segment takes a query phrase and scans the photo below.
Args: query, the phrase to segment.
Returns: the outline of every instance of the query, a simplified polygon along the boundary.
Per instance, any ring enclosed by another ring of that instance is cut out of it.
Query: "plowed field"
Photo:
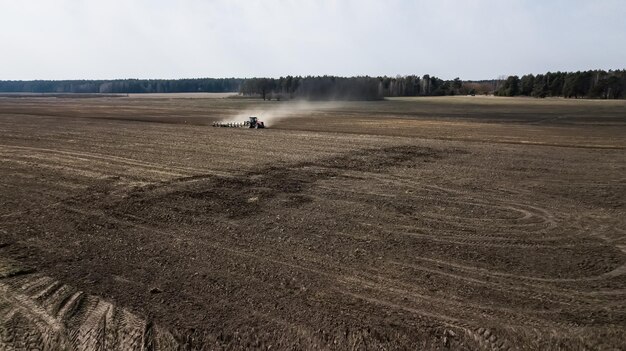
[[[533,350],[624,349],[626,326],[626,101],[541,100],[475,97],[394,99],[378,102],[318,103],[268,102],[231,98],[84,97],[80,98],[0,97],[0,350],[49,349],[88,350],[133,349],[404,349]],[[255,114],[267,121],[268,129],[210,128],[211,122]]]

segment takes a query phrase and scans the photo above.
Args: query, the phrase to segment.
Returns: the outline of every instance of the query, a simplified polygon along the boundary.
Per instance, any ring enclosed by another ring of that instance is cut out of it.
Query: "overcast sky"
[[[125,78],[238,77],[296,75],[383,75],[430,74],[444,78],[487,79],[509,74],[539,73],[558,70],[626,69],[626,0],[380,0],[329,1],[323,0],[204,0],[83,0],[0,0],[0,79],[100,79]]]

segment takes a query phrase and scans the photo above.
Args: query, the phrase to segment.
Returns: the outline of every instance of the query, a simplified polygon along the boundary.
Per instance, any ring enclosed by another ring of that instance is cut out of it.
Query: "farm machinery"
[[[263,121],[259,121],[257,117],[251,116],[248,121],[241,122],[215,122],[213,123],[213,127],[223,127],[244,128],[255,128],[253,129],[265,128],[265,125]]]

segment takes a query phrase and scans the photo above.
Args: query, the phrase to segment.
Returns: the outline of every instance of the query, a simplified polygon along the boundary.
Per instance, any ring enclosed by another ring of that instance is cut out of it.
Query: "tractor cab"
[[[264,122],[260,121],[258,121],[258,118],[254,116],[250,116],[252,117],[249,117],[249,128],[256,128],[256,129],[260,128],[264,128]]]

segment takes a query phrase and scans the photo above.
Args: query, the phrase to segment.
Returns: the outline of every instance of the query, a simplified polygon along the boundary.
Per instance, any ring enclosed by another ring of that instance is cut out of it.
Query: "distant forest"
[[[94,93],[115,94],[138,93],[167,93],[190,92],[234,92],[238,91],[244,79],[234,78],[201,78],[197,79],[155,80],[128,79],[112,80],[45,80],[23,81],[0,81],[0,92],[8,93],[10,92],[33,93],[79,93],[83,94]]]
[[[420,76],[374,77],[367,76],[351,77],[323,76],[289,76],[278,78],[212,78],[159,80],[124,79],[120,80],[14,81],[0,81],[0,93],[99,93],[114,94],[137,93],[222,92],[238,92],[242,95],[272,100],[302,99],[309,100],[378,100],[385,97],[408,96],[429,96],[491,94],[499,96],[517,96],[616,99],[626,98],[626,70],[607,71],[593,70],[581,72],[549,72],[545,74],[503,77],[499,79],[479,81],[445,80],[429,75]]]
[[[609,71],[593,70],[594,71],[574,72],[562,72],[539,74],[535,76],[531,74],[520,77],[516,76],[510,76],[505,80],[499,84],[499,88],[495,92],[496,95],[503,96],[530,96],[542,98],[547,96],[571,98],[589,98],[612,99],[621,99],[626,97],[626,70]]]

